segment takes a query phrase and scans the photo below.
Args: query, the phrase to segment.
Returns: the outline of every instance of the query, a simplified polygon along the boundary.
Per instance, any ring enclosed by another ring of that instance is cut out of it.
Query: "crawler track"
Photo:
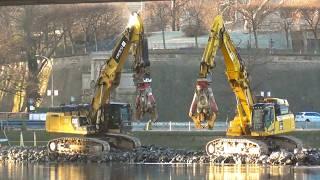
[[[128,150],[136,148],[141,146],[140,140],[134,137],[127,135],[123,134],[111,133],[105,133],[105,134],[86,137],[64,137],[53,139],[48,142],[48,149],[50,153],[69,154],[93,155],[98,155],[109,152],[111,147],[118,149],[124,149]]]
[[[108,143],[108,142],[94,138],[78,137],[63,137],[55,139],[49,141],[48,144],[48,149],[50,153],[54,153],[75,154],[79,154],[83,155],[92,154],[101,154],[105,152],[109,152],[110,151],[110,147]]]
[[[206,148],[206,152],[209,156],[216,155],[226,155],[224,156],[233,155],[242,155],[259,156],[263,154],[267,154],[273,151],[277,151],[281,149],[286,149],[284,150],[292,151],[296,148],[301,148],[304,146],[300,140],[290,136],[271,136],[269,137],[252,137],[234,138],[232,137],[215,139],[207,143]]]
[[[139,139],[135,137],[128,135],[124,134],[112,133],[105,133],[103,137],[100,137],[100,139],[101,139],[108,142],[109,143],[111,147],[113,147],[117,149],[122,149],[131,150],[133,149],[141,146],[141,143]]]
[[[236,154],[240,155],[244,155],[259,156],[260,154],[264,154],[268,152],[268,148],[266,144],[264,142],[255,140],[254,139],[236,138],[219,138],[211,141],[207,143],[206,147],[206,151],[209,156],[216,155],[236,155]]]

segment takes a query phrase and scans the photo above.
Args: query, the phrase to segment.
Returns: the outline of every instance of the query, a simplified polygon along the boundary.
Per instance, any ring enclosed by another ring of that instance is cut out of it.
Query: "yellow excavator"
[[[122,120],[128,120],[130,115],[126,104],[118,104],[117,106],[109,100],[111,91],[120,84],[121,71],[131,49],[134,57],[133,71],[134,69],[134,78],[137,88],[137,95],[135,107],[136,113],[140,117],[149,114],[152,121],[157,120],[157,113],[155,109],[155,100],[153,96],[151,86],[150,65],[148,58],[148,53],[147,40],[144,36],[143,22],[139,14],[133,13],[126,28],[122,33],[113,50],[111,57],[107,59],[103,67],[101,68],[99,76],[96,82],[94,95],[90,106],[81,105],[73,107],[60,107],[60,110],[47,113],[46,126],[46,131],[53,133],[68,133],[68,136],[50,140],[48,143],[49,152],[72,154],[74,153],[88,155],[105,153],[109,151],[111,147],[119,149],[132,149],[141,146],[139,139],[126,134],[122,133]]]
[[[252,93],[247,70],[229,35],[224,26],[223,17],[219,15],[214,19],[207,45],[203,54],[200,66],[200,72],[196,84],[196,88],[193,100],[190,108],[189,115],[194,122],[196,127],[203,127],[201,122],[206,122],[209,129],[213,128],[218,110],[210,84],[212,71],[215,66],[215,57],[218,49],[221,49],[224,59],[226,76],[236,98],[236,114],[234,118],[230,123],[226,133],[227,137],[215,139],[207,143],[206,148],[207,155],[221,154],[226,155],[234,154],[259,155],[270,152],[272,150],[284,148],[285,149],[290,149],[302,147],[300,140],[287,136],[279,136],[279,134],[290,132],[295,130],[295,125],[294,116],[290,111],[287,99],[274,98],[254,97]]]

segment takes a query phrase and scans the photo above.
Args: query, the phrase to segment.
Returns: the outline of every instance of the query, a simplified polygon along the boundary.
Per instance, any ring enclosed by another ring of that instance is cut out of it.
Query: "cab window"
[[[267,107],[269,108],[265,108],[264,111],[263,119],[265,124],[266,129],[267,128],[271,125],[274,118],[274,113],[273,108]]]
[[[282,115],[289,114],[289,107],[284,105],[280,105],[280,114]]]
[[[121,117],[122,121],[129,121],[130,120],[130,116],[128,110],[129,109],[125,107],[120,109],[121,113]]]

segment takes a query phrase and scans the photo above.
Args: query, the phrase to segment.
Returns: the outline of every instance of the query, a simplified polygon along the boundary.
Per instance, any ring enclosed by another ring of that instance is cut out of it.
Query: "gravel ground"
[[[192,151],[180,149],[175,149],[151,145],[149,146],[145,146],[129,151],[122,151],[113,149],[109,152],[105,154],[97,156],[92,156],[78,155],[76,154],[72,155],[48,153],[46,146],[30,147],[11,146],[0,148],[0,161],[5,162],[17,162],[24,163],[28,162],[32,163],[43,162],[94,162],[101,163],[112,162],[135,163],[205,163],[228,164],[259,164],[282,165],[320,165],[320,150],[316,149],[309,149],[295,150],[294,152],[290,152],[283,150],[266,155],[261,155],[260,157],[240,156],[225,156],[217,155],[209,157],[204,151]]]

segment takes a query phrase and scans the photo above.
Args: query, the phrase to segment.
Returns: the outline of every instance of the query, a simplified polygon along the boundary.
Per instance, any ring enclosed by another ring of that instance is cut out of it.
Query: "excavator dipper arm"
[[[189,112],[189,116],[191,117],[195,124],[195,128],[203,128],[207,127],[212,130],[214,123],[216,119],[216,115],[218,112],[218,108],[214,98],[212,89],[210,86],[211,82],[208,76],[211,72],[211,71],[215,66],[215,57],[216,53],[220,46],[221,42],[221,30],[223,27],[223,23],[219,22],[215,19],[214,23],[211,28],[211,33],[210,31],[208,42],[202,57],[199,74],[196,84],[196,89],[194,95]],[[202,126],[201,123],[207,121],[207,126]]]

